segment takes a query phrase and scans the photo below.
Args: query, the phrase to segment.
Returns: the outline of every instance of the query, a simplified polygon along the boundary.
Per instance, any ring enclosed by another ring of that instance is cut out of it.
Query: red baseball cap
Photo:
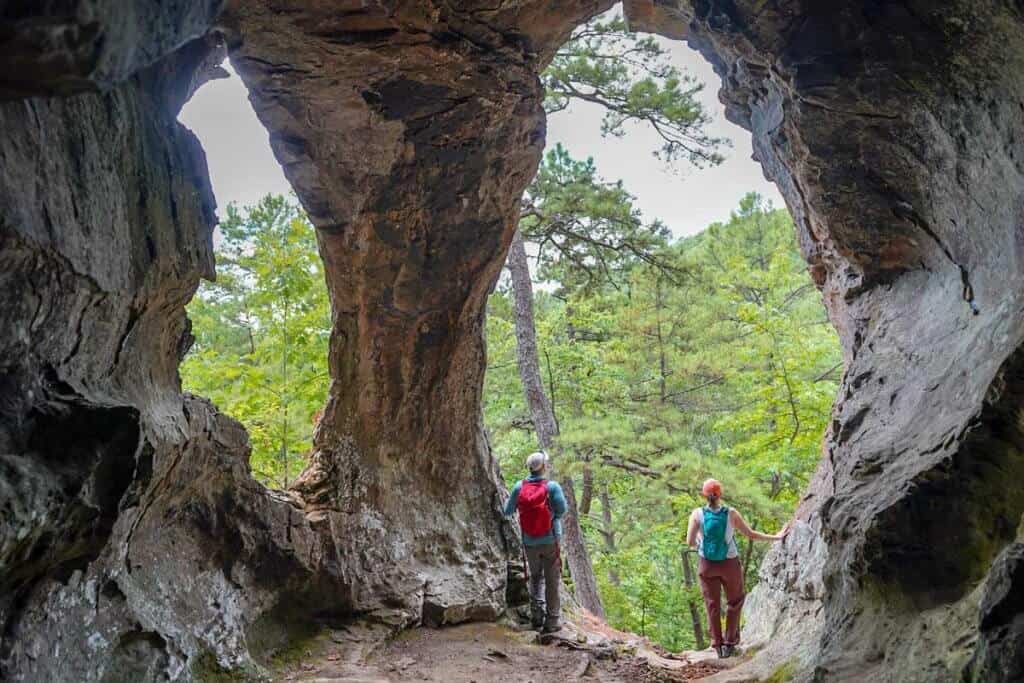
[[[703,483],[702,490],[702,495],[706,497],[713,496],[718,498],[722,497],[722,486],[716,479],[708,479]]]

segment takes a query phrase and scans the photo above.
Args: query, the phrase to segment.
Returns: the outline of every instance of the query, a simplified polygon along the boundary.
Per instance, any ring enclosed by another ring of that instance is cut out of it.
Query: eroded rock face
[[[224,16],[222,26],[287,170],[319,228],[336,318],[330,363],[335,382],[310,467],[289,494],[269,493],[250,479],[244,431],[209,405],[181,395],[176,369],[191,340],[183,308],[202,276],[212,277],[211,231],[214,206],[199,145],[173,116],[222,55],[218,32],[181,45],[141,34],[138,39],[167,54],[139,53],[130,78],[102,93],[28,99],[3,104],[2,256],[9,296],[0,312],[4,335],[2,489],[5,515],[1,529],[3,673],[15,679],[121,680],[132,677],[187,679],[226,669],[257,676],[259,657],[282,645],[314,619],[370,618],[396,625],[496,618],[504,608],[518,541],[500,514],[498,480],[479,418],[484,356],[481,331],[485,299],[503,259],[519,197],[539,161],[544,136],[536,72],[544,54],[595,6],[577,7],[557,22],[535,22],[541,5],[449,13],[442,29],[438,12],[354,10],[335,22],[336,9],[290,13],[250,3]],[[28,86],[19,82],[8,94],[55,94],[108,87],[117,77],[82,66],[54,68],[46,56]],[[532,33],[515,30],[518,18],[535,27]],[[34,28],[65,20],[43,16]],[[181,27],[160,25],[161,37]]]
[[[0,100],[37,95],[68,94],[110,88],[135,74],[139,69],[150,66],[191,41],[205,36],[222,9],[225,0],[68,0],[60,2],[6,2],[0,11]]]
[[[499,485],[480,422],[483,305],[507,250],[519,194],[535,169],[544,139],[537,72],[570,29],[608,3],[321,3],[279,0],[236,0],[218,18],[219,3],[110,2],[5,7],[0,112],[0,385],[0,668],[12,680],[184,680],[226,670],[257,677],[259,660],[313,619],[371,618],[396,625],[492,618],[503,608],[516,540],[498,512]],[[1024,23],[1018,3],[791,3],[631,1],[626,7],[634,26],[686,39],[717,66],[729,115],[754,133],[755,153],[788,198],[809,263],[846,348],[847,372],[819,472],[798,514],[803,523],[765,562],[748,636],[768,644],[753,666],[765,674],[782,667],[821,680],[940,680],[966,676],[1011,681],[1021,672],[1020,526],[1024,469],[1024,196]],[[212,268],[213,201],[200,145],[173,117],[201,81],[214,75],[226,42],[285,171],[317,226],[333,308],[330,399],[309,466],[290,493],[269,493],[249,477],[245,431],[204,401],[181,393],[176,368],[191,341],[183,306]]]
[[[302,3],[283,15],[274,1],[233,4],[223,20],[233,61],[247,86],[256,112],[271,133],[271,145],[316,226],[334,313],[330,358],[333,384],[309,466],[292,488],[311,517],[329,522],[342,570],[353,585],[351,609],[403,622],[451,623],[471,618],[493,618],[504,608],[507,556],[517,554],[513,532],[500,518],[496,473],[481,425],[480,403],[485,363],[482,330],[486,298],[498,276],[511,236],[522,190],[534,174],[545,140],[538,70],[575,23],[599,8],[588,2],[562,9],[560,17],[542,3],[454,8],[442,3],[367,7],[340,13],[337,7]],[[550,21],[532,21],[550,11]]]
[[[127,529],[137,521],[146,501],[171,466],[171,445],[184,443],[188,425],[179,388],[176,365],[191,341],[184,307],[202,276],[213,275],[211,234],[214,206],[202,153],[196,139],[173,119],[209,47],[202,41],[186,45],[152,67],[107,92],[14,101],[0,105],[0,269],[5,296],[0,308],[0,376],[3,380],[0,427],[0,623],[5,631],[0,656],[3,674],[14,680],[96,680],[116,658],[117,644],[123,642],[130,659],[170,662],[163,623],[146,625],[117,585],[131,570],[117,558],[127,549]]]
[[[846,351],[847,371],[825,446],[826,461],[801,515],[820,528],[828,551],[814,555],[824,578],[823,631],[812,671],[823,680],[949,680],[970,666],[983,678],[999,679],[996,651],[979,648],[973,664],[968,663],[979,626],[978,599],[986,605],[993,588],[982,585],[1000,551],[1011,541],[1024,511],[1021,370],[1024,329],[1024,177],[1024,17],[1018,4],[996,2],[800,3],[770,8],[759,2],[626,3],[636,27],[657,31],[661,21],[710,59],[723,79],[722,95],[729,117],[753,132],[755,155],[782,190],[797,221],[801,243]],[[765,563],[769,569],[788,553],[789,562],[804,559],[802,552],[782,549]],[[1014,629],[1000,630],[1005,647]]]
[[[281,641],[293,608],[308,615],[331,606],[323,597],[342,590],[325,564],[319,536],[292,505],[270,495],[249,477],[245,431],[204,402],[181,395],[176,366],[192,341],[184,308],[201,278],[213,275],[211,232],[215,210],[202,151],[193,135],[175,121],[176,111],[217,61],[218,41],[204,37],[185,44],[155,64],[137,63],[135,76],[103,93],[91,92],[69,97],[42,97],[51,85],[39,81],[39,97],[0,104],[0,275],[5,295],[0,305],[0,465],[0,676],[8,680],[185,680],[201,668],[253,668],[247,638],[271,647]]]

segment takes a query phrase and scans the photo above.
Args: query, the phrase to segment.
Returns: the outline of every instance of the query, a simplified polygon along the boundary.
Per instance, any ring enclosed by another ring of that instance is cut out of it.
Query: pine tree
[[[621,183],[608,184],[598,178],[592,160],[577,162],[560,146],[549,152],[527,194],[507,265],[512,274],[520,376],[539,442],[546,448],[554,448],[558,425],[541,381],[532,317],[533,299],[523,238],[537,242],[544,277],[558,277],[563,286],[616,281],[616,272],[625,262],[654,260],[652,248],[662,243],[667,232],[662,225],[644,226]],[[721,162],[717,149],[724,141],[707,136],[704,130],[710,119],[694,96],[702,88],[670,65],[657,41],[629,32],[620,17],[607,21],[596,20],[576,30],[543,75],[547,95],[545,104],[549,114],[564,108],[575,99],[604,107],[603,134],[622,135],[628,122],[652,126],[664,143],[655,154],[671,164],[683,158],[698,166]],[[571,476],[561,478],[570,510],[565,521],[565,543],[577,596],[588,611],[603,616],[604,611],[581,528]],[[544,251],[549,245],[558,253],[552,257]]]

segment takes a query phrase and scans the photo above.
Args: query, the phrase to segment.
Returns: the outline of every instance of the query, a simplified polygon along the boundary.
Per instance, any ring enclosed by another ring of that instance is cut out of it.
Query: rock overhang
[[[6,117],[2,259],[23,283],[0,313],[8,328],[5,397],[20,397],[4,415],[4,440],[21,467],[47,464],[50,458],[26,447],[34,425],[21,417],[55,402],[75,417],[112,409],[119,434],[135,434],[117,510],[70,577],[55,560],[9,556],[33,583],[3,608],[5,671],[37,679],[47,670],[30,655],[62,644],[86,680],[140,658],[182,679],[199,659],[227,669],[252,666],[247,634],[285,632],[294,615],[283,603],[405,624],[492,617],[503,605],[515,539],[497,510],[497,476],[478,422],[483,363],[480,323],[484,302],[511,236],[514,207],[540,156],[544,129],[537,72],[568,31],[608,3],[390,4],[343,7],[252,0],[201,5],[119,38],[91,68],[76,48],[57,60],[36,49],[7,55],[42,65],[3,91],[4,97],[49,96],[3,104]],[[841,3],[776,7],[744,2],[659,2],[627,2],[632,27],[685,39],[717,68],[729,117],[752,131],[756,156],[788,200],[806,257],[844,344],[847,369],[818,474],[798,512],[808,533],[765,560],[759,622],[771,644],[760,660],[778,664],[797,650],[803,671],[833,680],[957,675],[966,666],[981,679],[1013,680],[1021,636],[1007,592],[1017,571],[1021,504],[1010,485],[1021,466],[1019,350],[1024,339],[1022,145],[1021,11],[1005,3]],[[310,466],[287,497],[270,495],[247,475],[244,432],[205,403],[178,394],[175,368],[188,337],[182,306],[209,270],[213,202],[200,149],[172,116],[217,58],[211,32],[222,34],[287,174],[317,225],[335,313],[330,365],[335,381]],[[34,125],[19,107],[32,109],[38,129],[68,137],[68,145],[39,144],[35,155],[68,189],[18,197],[43,168],[27,164],[17,133]],[[121,166],[98,178],[72,141],[109,139],[110,130],[122,130]],[[435,486],[442,454],[464,463],[457,486]],[[80,3],[102,19],[90,30],[107,31],[118,3]],[[115,198],[107,245],[94,206]],[[424,489],[433,502],[410,506],[401,492]],[[77,482],[109,472],[81,461]],[[84,333],[84,343],[59,342],[69,324]],[[63,516],[68,539],[85,528],[69,513]],[[59,604],[68,610],[67,624],[49,634]],[[172,594],[182,576],[191,588],[185,597]],[[104,256],[104,246],[123,243],[123,254]]]

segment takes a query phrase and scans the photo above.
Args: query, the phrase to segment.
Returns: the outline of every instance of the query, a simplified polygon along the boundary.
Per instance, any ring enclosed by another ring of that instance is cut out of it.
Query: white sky
[[[635,196],[646,220],[661,219],[679,236],[696,233],[715,221],[725,221],[746,192],[757,191],[778,206],[785,206],[775,186],[764,179],[760,166],[751,159],[751,139],[747,132],[725,120],[723,106],[717,101],[718,77],[700,55],[679,41],[663,41],[678,68],[707,84],[700,98],[714,120],[708,133],[732,140],[732,148],[723,150],[727,160],[718,167],[700,170],[679,165],[683,170],[670,171],[651,155],[659,140],[653,132],[637,125],[623,138],[603,138],[600,133],[601,109],[595,105],[577,104],[549,118],[547,143],[549,147],[560,141],[576,158],[593,157],[600,175],[608,180],[623,179],[626,189]],[[234,73],[231,78],[213,81],[203,86],[181,112],[179,119],[198,136],[206,152],[212,182],[221,215],[228,203],[252,204],[268,193],[288,194],[292,191],[269,147],[268,135],[254,114],[241,81]]]

